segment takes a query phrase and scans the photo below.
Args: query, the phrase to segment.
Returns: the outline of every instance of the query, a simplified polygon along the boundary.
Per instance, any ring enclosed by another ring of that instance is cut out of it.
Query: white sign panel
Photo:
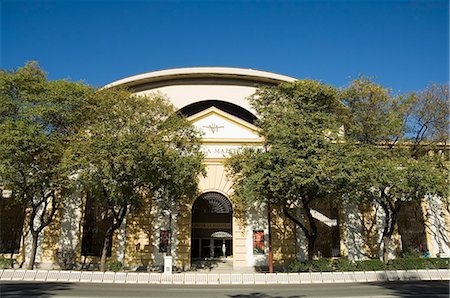
[[[256,149],[258,148],[262,149],[262,146],[254,146],[250,145],[244,146],[240,144],[236,144],[238,145],[202,145],[201,148],[202,153],[204,154],[206,158],[226,158],[232,155],[240,152],[245,148],[252,148]]]

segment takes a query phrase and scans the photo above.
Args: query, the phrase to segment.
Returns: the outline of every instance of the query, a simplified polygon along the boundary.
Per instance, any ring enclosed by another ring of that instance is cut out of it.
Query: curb
[[[358,283],[382,281],[441,280],[450,280],[450,269],[428,270],[363,271],[349,272],[324,272],[282,273],[256,273],[252,274],[228,273],[177,273],[173,274],[155,273],[119,272],[62,271],[56,270],[20,270],[8,269],[4,270],[0,269],[0,281],[7,281],[73,282],[96,283],[119,283],[160,284],[212,285],[223,284],[293,284],[330,283]]]

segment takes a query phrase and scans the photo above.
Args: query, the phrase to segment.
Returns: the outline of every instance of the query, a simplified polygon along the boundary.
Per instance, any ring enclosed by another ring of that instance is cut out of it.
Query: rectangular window
[[[10,254],[19,252],[21,239],[22,235],[25,212],[23,207],[19,205],[15,205],[12,199],[5,199],[0,196],[0,253],[8,253]]]
[[[399,235],[401,236],[402,252],[403,255],[410,255],[423,254],[427,250],[426,246],[426,242],[425,223],[422,208],[420,202],[405,202],[403,206],[398,215],[397,223]]]
[[[320,257],[324,257],[328,258],[333,257],[340,257],[340,247],[339,214],[339,206],[332,202],[318,202],[310,207],[320,216],[320,220],[316,218],[314,219],[317,227],[318,233],[314,250],[314,255]]]
[[[264,231],[253,231],[253,254],[264,254],[265,247],[264,244]]]
[[[113,223],[113,216],[105,216],[107,213],[107,208],[101,204],[101,201],[97,200],[91,193],[87,193],[87,197],[84,220],[83,227],[83,232],[81,250],[81,254],[84,256],[101,256],[106,233]],[[109,241],[107,256],[110,257],[112,248],[112,236],[111,234]]]
[[[170,231],[168,230],[160,230],[160,239],[159,252],[168,252],[170,245]]]

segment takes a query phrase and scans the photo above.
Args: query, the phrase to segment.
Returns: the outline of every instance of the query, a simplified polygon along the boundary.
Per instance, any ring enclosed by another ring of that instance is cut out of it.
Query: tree
[[[203,172],[202,155],[199,150],[199,139],[198,134],[185,118],[175,113],[174,108],[160,95],[149,97],[135,96],[126,91],[118,89],[101,89],[95,95],[97,104],[96,117],[81,131],[74,137],[66,158],[68,169],[77,175],[76,180],[82,184],[85,190],[90,192],[106,206],[104,217],[112,216],[113,220],[105,235],[100,265],[100,269],[104,271],[111,236],[122,224],[129,209],[137,210],[142,205],[142,196],[181,200],[196,193],[199,174]],[[160,198],[157,202],[165,202]]]
[[[406,138],[410,139],[412,144],[411,148],[413,156],[417,157],[432,149],[437,145],[443,145],[448,144],[449,137],[448,133],[449,129],[449,111],[448,107],[449,93],[449,84],[438,84],[434,83],[429,85],[423,90],[409,95],[408,107],[406,113]]]
[[[28,268],[33,270],[38,243],[39,234],[53,221],[56,211],[60,207],[62,198],[68,184],[68,179],[61,167],[63,154],[68,145],[68,138],[76,132],[89,115],[90,107],[89,98],[94,90],[79,83],[73,83],[65,81],[48,81],[45,74],[34,61],[15,71],[10,72],[1,70],[0,77],[0,182],[3,188],[11,190],[13,199],[26,208],[30,209],[28,221],[32,240],[31,253]]]
[[[404,117],[406,110],[405,104],[408,100],[403,96],[392,96],[392,91],[376,83],[370,78],[362,76],[351,82],[342,95],[342,101],[347,107],[350,115],[349,120],[345,128],[346,136],[351,139],[366,144],[382,144],[393,145],[403,136],[405,129]]]
[[[243,200],[269,204],[269,213],[271,208],[276,208],[280,210],[298,227],[303,231],[308,241],[308,259],[312,261],[317,235],[317,226],[311,210],[315,203],[328,200],[335,191],[331,182],[336,164],[336,145],[339,141],[341,127],[345,113],[343,106],[338,100],[338,92],[331,87],[315,81],[306,80],[283,84],[276,87],[259,89],[250,99],[250,103],[257,113],[258,119],[256,123],[261,129],[260,133],[265,139],[264,146],[265,150],[247,150],[230,158],[227,162],[227,167],[232,178],[236,196]]]
[[[447,199],[448,193],[448,172],[442,160],[443,156],[439,154],[429,155],[429,148],[426,137],[427,127],[440,127],[444,124],[430,119],[443,119],[443,104],[436,104],[441,100],[436,100],[434,104],[423,104],[426,92],[418,96],[414,95],[393,97],[388,90],[366,78],[361,78],[350,83],[349,87],[344,91],[344,100],[351,114],[348,128],[345,149],[340,151],[339,171],[340,188],[346,192],[351,199],[378,205],[384,212],[382,239],[382,258],[386,264],[388,261],[389,249],[399,213],[405,202],[420,202],[427,195],[437,195]],[[414,142],[409,142],[412,134]]]

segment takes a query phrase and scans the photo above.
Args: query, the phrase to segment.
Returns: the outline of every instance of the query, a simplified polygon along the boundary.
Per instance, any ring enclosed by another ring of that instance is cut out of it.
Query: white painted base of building
[[[161,273],[111,272],[75,271],[33,270],[19,270],[7,269],[5,270],[0,270],[0,281],[29,281],[52,282],[77,282],[100,283],[132,283],[155,284],[196,284],[200,285],[211,284],[300,284],[323,283],[357,283],[385,281],[438,280],[450,280],[450,269],[430,270],[411,270],[377,271],[335,272],[271,273],[177,273],[173,274]]]

